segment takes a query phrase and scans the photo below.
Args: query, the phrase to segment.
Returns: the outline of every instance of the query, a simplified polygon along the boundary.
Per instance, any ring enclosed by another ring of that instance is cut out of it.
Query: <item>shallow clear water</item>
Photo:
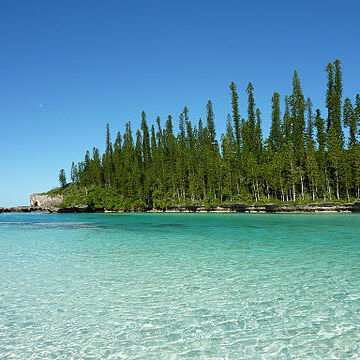
[[[207,359],[360,359],[360,215],[350,214],[259,215],[250,214],[0,214],[0,359],[180,359],[184,358]]]

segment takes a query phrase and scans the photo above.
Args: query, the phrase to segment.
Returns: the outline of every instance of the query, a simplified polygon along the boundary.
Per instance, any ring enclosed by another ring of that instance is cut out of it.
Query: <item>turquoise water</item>
[[[350,214],[259,215],[250,214],[0,214],[0,359],[292,359],[360,359],[360,215]]]

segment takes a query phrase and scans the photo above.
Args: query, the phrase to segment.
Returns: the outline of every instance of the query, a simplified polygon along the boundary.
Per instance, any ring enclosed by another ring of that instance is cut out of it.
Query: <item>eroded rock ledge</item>
[[[0,213],[21,213],[37,211],[45,211],[49,208],[53,208],[62,203],[64,199],[63,195],[58,195],[52,196],[44,194],[34,194],[30,196],[30,206],[7,207],[0,207]]]
[[[302,205],[290,205],[286,204],[282,205],[269,204],[261,205],[231,204],[227,204],[220,207],[207,208],[199,205],[180,205],[165,210],[157,209],[149,209],[145,212],[152,212],[156,213],[163,212],[214,212],[221,212],[228,213],[232,212],[253,213],[316,213],[320,212],[325,213],[360,213],[360,200],[353,203],[347,203],[343,204],[331,202]],[[52,198],[47,195],[38,195],[36,194],[31,196],[30,200],[31,206],[23,206],[7,208],[0,208],[0,213],[7,212],[20,212],[43,211],[50,213],[83,213],[106,212],[110,212],[103,208],[95,208],[87,206],[57,207],[63,200],[62,196],[58,196]],[[129,212],[139,212],[135,209],[130,209]]]
[[[64,201],[64,196],[62,195],[58,195],[52,196],[45,194],[34,194],[30,196],[30,206],[33,208],[49,208],[54,207],[58,205]]]
[[[354,212],[360,212],[360,201],[356,201],[353,203],[347,203],[343,204],[335,203],[322,203],[303,205],[277,205],[273,204],[257,205],[233,204],[229,204],[219,207],[214,207],[209,209],[199,205],[182,205],[164,210],[154,209],[149,209],[145,212],[232,212],[255,213],[303,213],[330,212],[334,213],[339,212],[343,213]],[[49,213],[80,213],[103,212],[109,212],[105,209],[101,208],[93,208],[86,206],[79,206],[77,207],[70,207],[66,208],[60,207],[51,207],[43,209],[45,211]],[[132,209],[128,212],[137,212],[137,209]]]
[[[17,207],[11,207],[3,208],[5,207],[0,207],[0,213],[7,213],[11,212],[16,213],[22,213],[35,211],[39,210],[38,208],[34,208],[30,206],[19,206]]]

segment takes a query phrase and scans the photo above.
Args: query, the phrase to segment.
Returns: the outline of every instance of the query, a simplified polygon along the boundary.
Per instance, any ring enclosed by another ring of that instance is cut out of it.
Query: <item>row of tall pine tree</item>
[[[237,87],[233,81],[230,85],[231,111],[226,120],[226,132],[218,137],[215,130],[214,113],[211,101],[206,104],[206,121],[200,119],[195,126],[190,122],[188,107],[184,108],[178,119],[179,132],[175,134],[173,128],[174,118],[169,115],[163,128],[159,116],[150,128],[144,111],[141,116],[141,128],[133,132],[129,121],[124,133],[118,132],[115,141],[111,142],[109,124],[106,128],[106,148],[103,154],[96,148],[86,152],[85,159],[77,164],[73,163],[71,170],[71,182],[88,193],[96,189],[111,189],[110,193],[114,195],[112,208],[121,208],[124,202],[130,204],[136,202],[147,208],[164,208],[177,204],[217,204],[227,202],[272,201],[327,200],[360,198],[360,94],[356,95],[355,99],[346,98],[343,102],[343,89],[341,63],[336,60],[327,66],[326,114],[322,114],[318,108],[314,112],[311,100],[303,95],[299,77],[295,70],[292,81],[292,94],[281,99],[280,94],[275,91],[272,97],[271,127],[269,137],[263,140],[260,111],[255,105],[253,84],[249,83],[246,90],[248,102],[246,118],[240,115]]]

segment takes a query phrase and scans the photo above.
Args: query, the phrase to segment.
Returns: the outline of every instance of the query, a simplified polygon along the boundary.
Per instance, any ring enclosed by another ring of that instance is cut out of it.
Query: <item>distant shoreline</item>
[[[146,211],[136,211],[134,208],[127,211],[109,211],[103,208],[95,208],[87,206],[61,207],[55,207],[51,206],[47,207],[40,207],[24,206],[5,208],[0,208],[0,213],[22,213],[35,212],[58,213],[360,213],[360,201],[356,201],[353,203],[345,203],[343,204],[331,202],[318,203],[303,205],[296,205],[282,204],[284,205],[268,204],[261,205],[231,204],[220,207],[207,208],[200,205],[181,205],[167,209],[150,209]]]

